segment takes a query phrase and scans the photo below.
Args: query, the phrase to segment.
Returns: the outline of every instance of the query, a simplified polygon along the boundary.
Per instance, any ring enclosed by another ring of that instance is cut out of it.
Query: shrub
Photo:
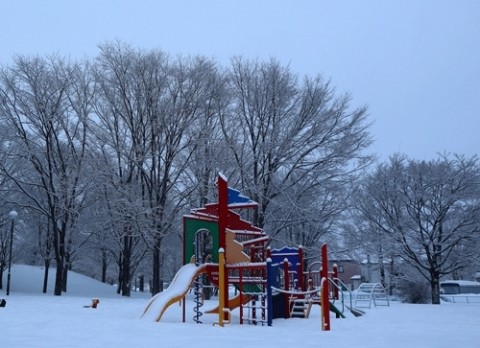
[[[403,280],[399,285],[398,289],[400,294],[400,298],[401,298],[403,302],[415,304],[422,304],[430,302],[430,288],[428,283],[419,281],[414,282],[409,280]]]

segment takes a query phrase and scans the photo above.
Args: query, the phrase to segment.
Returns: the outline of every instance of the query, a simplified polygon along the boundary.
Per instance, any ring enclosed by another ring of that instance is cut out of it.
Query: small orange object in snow
[[[92,303],[91,308],[97,308],[97,306],[100,302],[101,301],[97,298],[93,298],[95,299],[92,299]]]

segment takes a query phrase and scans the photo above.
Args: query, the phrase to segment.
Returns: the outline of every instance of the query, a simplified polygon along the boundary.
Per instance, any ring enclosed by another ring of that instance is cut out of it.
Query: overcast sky
[[[226,66],[232,56],[239,55],[254,59],[276,58],[301,76],[320,74],[331,81],[339,93],[349,92],[353,98],[352,106],[367,105],[373,126],[371,132],[376,141],[370,150],[384,159],[397,152],[419,159],[433,159],[440,153],[458,153],[473,157],[480,148],[480,1],[474,0],[289,0],[77,0],[0,0],[0,64],[9,65],[14,54],[42,56],[54,53],[74,58],[93,57],[98,54],[98,44],[119,39],[137,48],[159,48],[171,54],[206,55]]]

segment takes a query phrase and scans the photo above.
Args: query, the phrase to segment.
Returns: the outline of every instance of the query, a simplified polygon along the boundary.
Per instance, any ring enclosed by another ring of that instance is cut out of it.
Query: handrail
[[[332,278],[334,279],[330,279],[330,281],[335,287],[341,291],[342,297],[342,305],[344,305],[344,293],[345,291],[348,292],[349,296],[350,305],[349,310],[353,309],[353,294],[352,292],[344,282],[338,278]],[[341,286],[337,285],[340,284]]]

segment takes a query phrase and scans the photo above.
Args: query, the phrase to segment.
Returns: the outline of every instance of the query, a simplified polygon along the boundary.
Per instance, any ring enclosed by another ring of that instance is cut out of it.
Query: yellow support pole
[[[225,277],[225,252],[223,248],[219,248],[219,295],[218,293],[219,300],[219,307],[218,311],[219,315],[219,325],[223,327],[224,326],[225,312],[224,310],[225,306],[225,281],[224,283]]]

